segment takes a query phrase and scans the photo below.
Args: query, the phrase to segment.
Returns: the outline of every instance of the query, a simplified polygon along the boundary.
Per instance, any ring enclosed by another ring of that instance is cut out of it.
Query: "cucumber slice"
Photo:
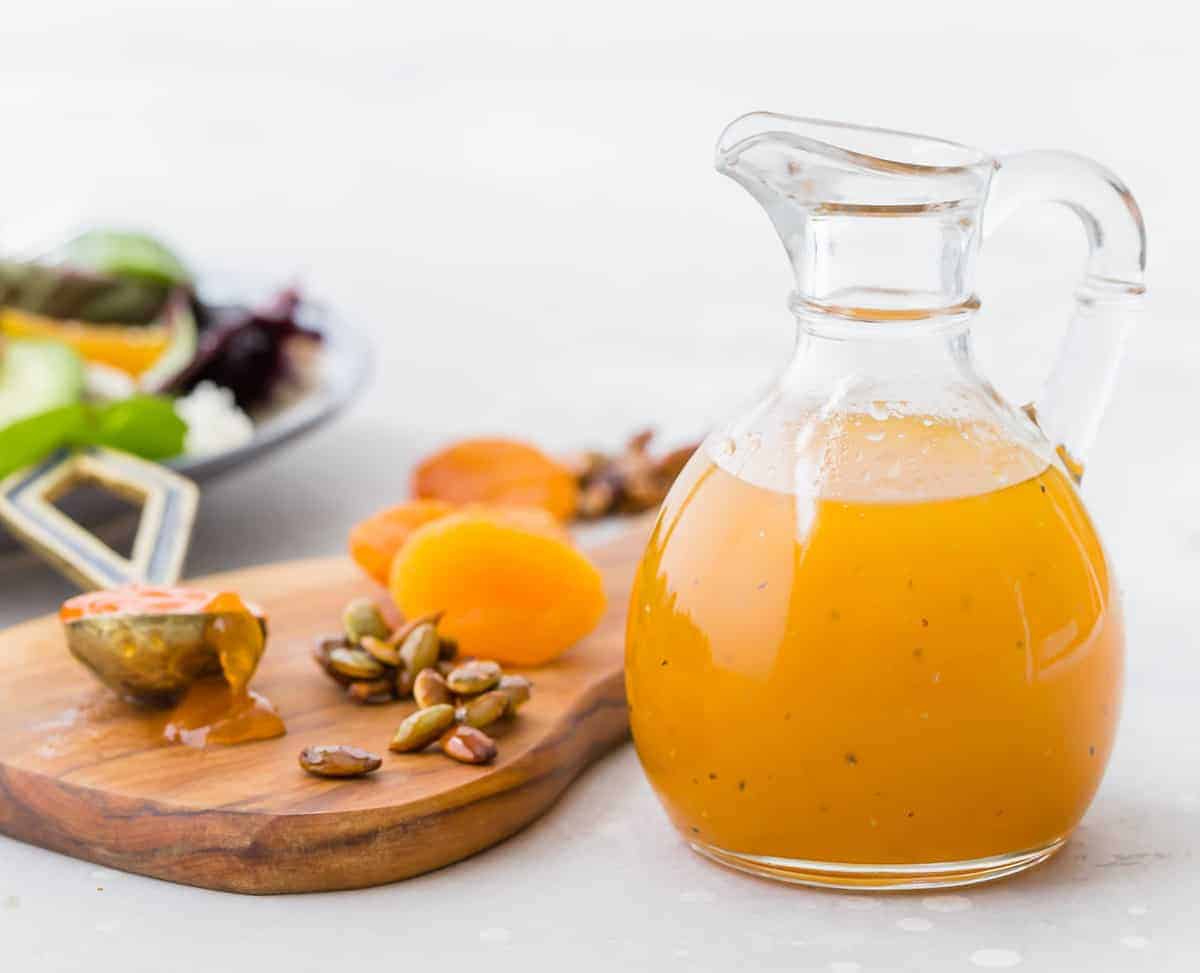
[[[198,344],[198,326],[185,293],[177,291],[168,302],[158,322],[170,328],[170,341],[166,349],[152,367],[140,376],[138,384],[142,390],[153,393],[161,392],[169,387],[175,378],[189,366],[196,356]]]
[[[82,361],[74,350],[59,342],[31,339],[10,339],[0,343],[0,429],[19,419],[80,401],[84,386],[84,370]]]

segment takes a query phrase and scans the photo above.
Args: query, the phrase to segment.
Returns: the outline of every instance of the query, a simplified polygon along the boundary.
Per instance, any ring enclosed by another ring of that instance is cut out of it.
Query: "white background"
[[[968,893],[965,912],[932,912],[918,896],[865,901],[765,885],[693,860],[667,827],[628,747],[587,774],[549,816],[503,847],[436,875],[365,893],[252,901],[121,876],[93,877],[93,867],[0,839],[0,941],[12,970],[281,968],[322,971],[354,961],[590,969],[956,970],[978,968],[978,949],[1010,950],[1022,969],[1192,970],[1200,945],[1188,921],[1200,891],[1194,836],[1200,823],[1200,749],[1194,713],[1200,678],[1194,607],[1200,590],[1200,466],[1192,400],[1196,380],[1197,72],[1193,24],[1149,3],[1105,15],[1098,4],[536,4],[8,2],[0,16],[0,244],[22,246],[82,220],[115,220],[164,230],[195,264],[215,273],[298,281],[370,332],[378,345],[375,382],[349,416],[312,439],[206,490],[191,572],[340,550],[353,520],[403,496],[412,459],[455,434],[508,431],[557,448],[615,444],[636,427],[655,422],[673,439],[696,434],[755,392],[784,360],[791,340],[786,259],[750,197],[712,171],[712,145],[723,124],[756,107],[928,132],[993,150],[1065,147],[1099,159],[1125,178],[1143,207],[1150,239],[1150,315],[1134,343],[1084,489],[1126,588],[1130,637],[1129,699],[1116,757],[1082,833],[1058,861],[1025,878]],[[1085,250],[1072,216],[1049,209],[1024,212],[988,241],[981,264],[978,345],[987,371],[1014,401],[1031,398],[1048,368]],[[67,589],[31,560],[0,558],[0,623],[51,610]],[[923,932],[896,925],[907,917],[932,921]]]

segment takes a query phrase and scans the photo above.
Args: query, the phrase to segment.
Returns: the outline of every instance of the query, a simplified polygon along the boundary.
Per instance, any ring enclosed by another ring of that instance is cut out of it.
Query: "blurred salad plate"
[[[369,354],[365,339],[291,286],[254,305],[211,301],[179,257],[158,240],[141,233],[93,229],[32,260],[0,260],[0,551],[11,546],[14,535],[82,584],[97,584],[99,576],[62,564],[62,551],[51,551],[26,520],[54,517],[54,501],[82,480],[139,502],[145,515],[156,512],[161,490],[187,492],[186,480],[204,480],[248,462],[331,418],[363,388]],[[154,547],[152,533],[169,529],[145,516],[134,548],[145,554]],[[94,502],[71,512],[75,521],[92,524],[116,507]],[[136,558],[116,561],[132,580],[151,580]],[[79,524],[75,540],[95,556],[109,557]],[[173,549],[159,564],[182,563],[182,553]],[[186,549],[187,536],[166,539]],[[152,580],[170,581],[179,567]]]

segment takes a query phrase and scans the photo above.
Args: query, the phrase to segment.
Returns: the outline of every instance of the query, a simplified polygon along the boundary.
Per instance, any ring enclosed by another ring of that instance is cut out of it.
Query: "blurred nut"
[[[597,519],[605,516],[613,510],[617,500],[617,488],[608,480],[598,479],[582,487],[578,493],[576,509],[576,516],[582,519]]]
[[[373,680],[368,680],[351,682],[347,687],[347,696],[356,702],[367,704],[379,704],[391,702],[395,699],[393,680],[386,678],[381,678]]]

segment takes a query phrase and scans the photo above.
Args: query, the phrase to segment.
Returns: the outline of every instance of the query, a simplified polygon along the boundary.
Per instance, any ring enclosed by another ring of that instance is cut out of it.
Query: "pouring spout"
[[[860,320],[877,312],[886,318],[944,311],[972,301],[973,262],[978,248],[981,211],[995,164],[982,152],[950,142],[902,132],[756,111],[735,120],[721,133],[716,150],[716,169],[742,185],[765,209],[783,243],[796,277],[796,301],[819,310],[844,309]]]

